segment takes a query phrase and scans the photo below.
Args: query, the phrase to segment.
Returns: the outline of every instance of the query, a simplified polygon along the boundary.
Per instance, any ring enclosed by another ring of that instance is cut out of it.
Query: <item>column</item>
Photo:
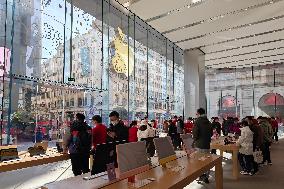
[[[195,50],[185,51],[184,54],[184,67],[185,73],[184,71],[185,104],[185,117],[195,117],[196,111],[197,109],[201,107],[206,109],[205,83],[205,55],[201,50],[197,49]]]

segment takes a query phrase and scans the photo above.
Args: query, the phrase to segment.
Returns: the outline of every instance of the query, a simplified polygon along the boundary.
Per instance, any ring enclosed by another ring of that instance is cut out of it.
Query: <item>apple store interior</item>
[[[284,173],[284,0],[13,0],[0,0],[0,189],[95,189],[170,188],[201,189],[266,189],[283,188],[284,182],[280,175]]]

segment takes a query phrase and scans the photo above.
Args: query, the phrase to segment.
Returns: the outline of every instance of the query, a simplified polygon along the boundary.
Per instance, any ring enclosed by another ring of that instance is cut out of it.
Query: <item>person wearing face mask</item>
[[[109,116],[111,123],[107,133],[108,134],[108,138],[117,141],[128,141],[128,136],[129,136],[128,132],[128,128],[124,125],[123,121],[119,119],[119,113],[115,111],[112,111],[109,115]]]

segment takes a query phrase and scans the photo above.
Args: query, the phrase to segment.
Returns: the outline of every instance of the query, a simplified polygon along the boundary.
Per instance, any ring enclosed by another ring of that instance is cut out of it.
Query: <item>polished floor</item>
[[[231,156],[230,154],[225,153],[225,157],[223,163],[223,167],[224,173],[223,171],[224,183],[224,189],[283,189],[284,187],[284,138],[281,138],[278,144],[273,144],[271,148],[271,157],[273,165],[269,166],[261,167],[259,173],[253,176],[245,176],[241,175],[238,181],[233,180],[232,176],[232,172]],[[210,184],[198,184],[196,181],[187,186],[186,189],[215,189],[214,171],[211,171]]]
[[[273,144],[271,151],[273,165],[271,166],[262,167],[258,175],[252,176],[240,176],[240,180],[236,181],[232,179],[231,166],[231,155],[227,153],[224,154],[225,157],[223,162],[224,174],[224,189],[280,189],[284,188],[284,138],[277,144]],[[0,189],[32,189],[37,188],[47,183],[56,181],[61,180],[73,176],[70,165],[70,161],[66,161],[58,163],[50,164],[41,166],[3,173],[0,173]],[[198,184],[196,181],[186,187],[186,189],[215,189],[214,171],[212,169],[210,179],[210,184]],[[155,164],[156,162],[155,158],[154,160]]]

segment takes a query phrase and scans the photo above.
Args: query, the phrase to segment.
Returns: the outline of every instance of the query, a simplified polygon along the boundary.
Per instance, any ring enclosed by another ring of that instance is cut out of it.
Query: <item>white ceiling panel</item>
[[[206,45],[224,41],[226,40],[238,38],[255,34],[262,33],[267,31],[271,31],[276,30],[282,28],[284,28],[284,18],[279,19],[275,20],[262,24],[258,24],[247,27],[242,28],[218,33],[208,36],[201,38],[196,39],[180,43],[177,43],[180,47],[184,49],[188,49],[203,46],[201,45]],[[207,52],[211,52],[211,46],[207,47],[203,48],[201,48],[205,50],[205,54]],[[170,38],[169,38],[169,39],[173,40]]]
[[[208,52],[214,52],[228,49],[233,48],[244,46],[247,46],[259,43],[263,43],[279,39],[284,39],[284,29],[283,31],[270,33],[271,34],[266,34],[265,37],[261,36],[252,37],[244,39],[233,41],[221,44],[214,45],[203,48],[202,49],[203,51]]]
[[[190,4],[190,1],[188,0],[141,0],[136,3],[133,4],[129,7],[128,8],[133,12],[143,19],[145,20],[159,15],[162,14],[166,13],[170,10],[176,9],[184,6],[185,5]]]
[[[165,32],[165,36],[185,50],[196,48],[200,48],[205,53],[206,65],[217,68],[228,67],[246,67],[256,65],[279,63],[284,62],[284,0],[204,0],[199,4],[187,8],[186,5],[192,4],[192,0],[119,0],[125,2],[130,2],[129,9],[140,17],[145,20],[150,19],[148,23],[160,32]],[[211,18],[215,18],[211,21],[207,21]]]
[[[224,14],[228,12],[232,12],[232,11],[241,9],[246,8],[250,6],[259,4],[265,2],[269,1],[267,0],[230,0],[232,1],[224,0],[212,0],[198,6],[186,9],[183,10],[173,14],[171,14],[167,16],[160,19],[149,22],[150,26],[151,25],[159,31],[163,32],[168,30],[182,26],[199,21],[212,17]]]
[[[250,52],[263,51],[261,50],[271,49],[275,48],[282,47],[284,46],[284,39],[283,41],[273,42],[265,44],[262,44],[255,46],[245,48],[241,48],[233,50],[221,52],[218,53],[206,54],[206,60],[211,59],[217,58],[221,57],[230,56],[241,54],[244,54]]]
[[[185,39],[185,35],[188,39],[189,38],[201,35],[223,30],[242,25],[260,21],[269,18],[280,16],[283,14],[284,6],[284,2],[279,6],[274,6],[273,8],[273,12],[266,12],[261,9],[257,10],[247,11],[246,15],[242,13],[226,17],[215,22],[209,22],[191,27],[166,34],[167,37],[171,39],[176,39],[173,41],[179,41]]]
[[[254,62],[264,59],[264,58],[269,59],[278,59],[279,56],[283,57],[284,55],[284,46],[282,47],[283,48],[266,51],[259,52],[259,51],[253,53],[241,55],[229,57],[225,56],[226,57],[213,60],[209,59],[206,60],[206,64],[218,64],[222,63],[231,64],[240,64],[245,62],[245,63],[249,61]]]

